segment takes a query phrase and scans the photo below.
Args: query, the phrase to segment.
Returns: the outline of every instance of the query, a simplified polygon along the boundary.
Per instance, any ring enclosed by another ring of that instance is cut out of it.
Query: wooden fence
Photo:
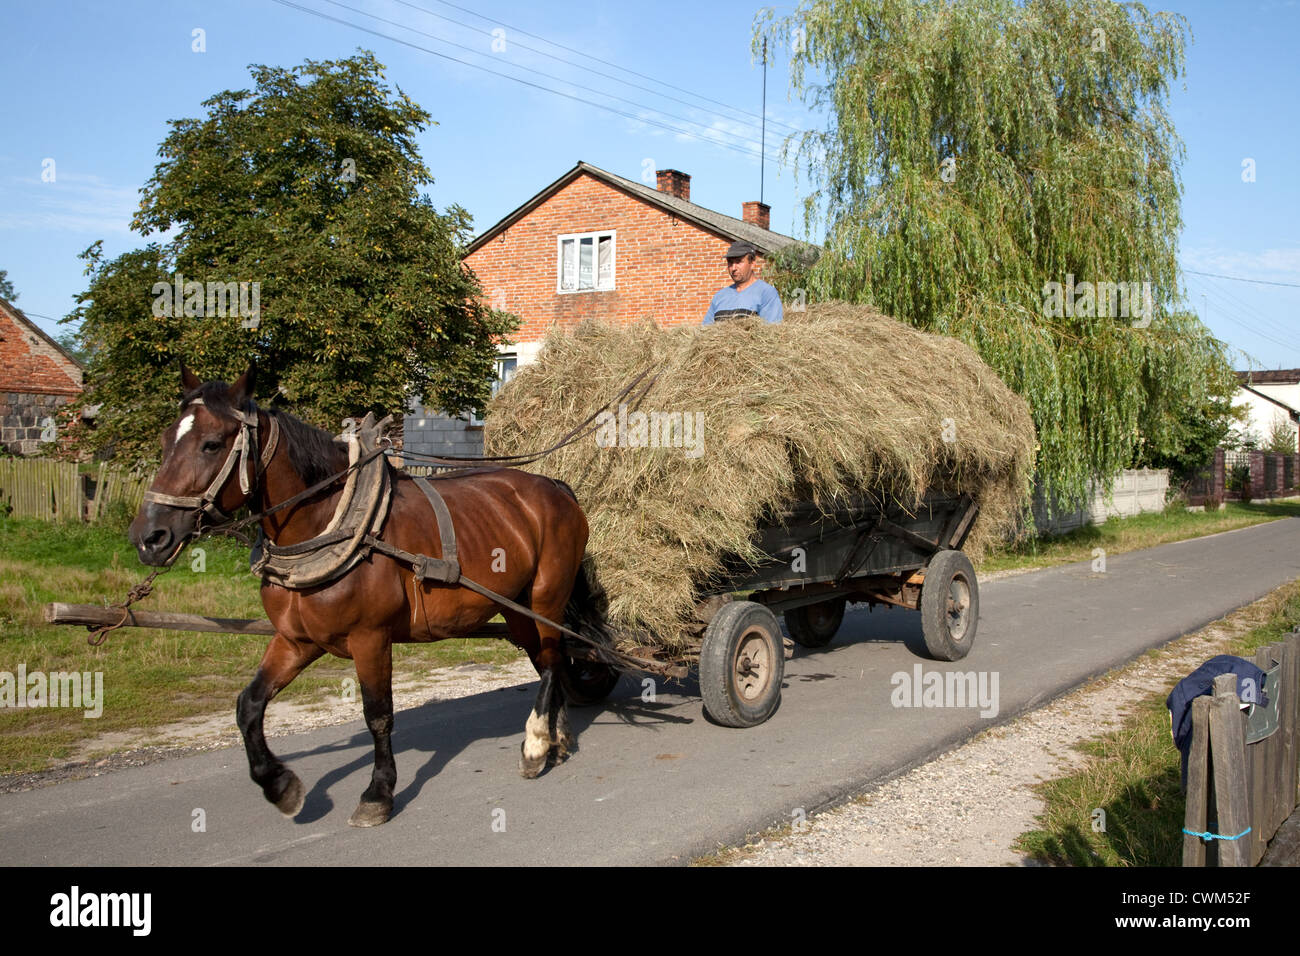
[[[100,463],[93,472],[82,474],[77,463],[42,459],[6,459],[0,459],[0,512],[7,511],[14,517],[64,521],[100,521],[115,502],[123,502],[130,511],[137,509],[152,478]]]
[[[1300,751],[1300,701],[1300,630],[1279,643],[1258,649],[1253,663],[1266,672],[1279,667],[1276,699],[1269,702],[1279,710],[1277,728],[1269,737],[1247,744],[1247,718],[1240,708],[1235,674],[1217,676],[1213,694],[1193,700],[1193,736],[1188,762],[1187,794],[1184,830],[1183,866],[1258,866],[1270,841],[1300,803],[1297,755]],[[1207,841],[1196,835],[1207,832],[1220,838]]]

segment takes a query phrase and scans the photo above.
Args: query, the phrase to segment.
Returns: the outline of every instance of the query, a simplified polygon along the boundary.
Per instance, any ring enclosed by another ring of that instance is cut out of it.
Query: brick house
[[[57,409],[82,392],[83,372],[81,364],[7,300],[0,298],[0,451],[26,455],[38,453],[43,445],[42,434],[53,420]]]
[[[627,324],[649,316],[661,326],[700,325],[715,291],[730,283],[723,255],[732,241],[747,240],[759,250],[758,271],[761,276],[764,257],[797,240],[769,230],[770,208],[761,202],[744,202],[739,219],[690,202],[690,175],[671,169],[657,170],[657,188],[580,162],[482,233],[469,245],[465,257],[495,308],[518,314],[523,320],[513,342],[499,346],[498,381],[507,381],[517,367],[532,362],[551,328],[571,329],[587,318]],[[479,454],[482,450],[481,421],[472,413],[456,418],[426,408],[404,421],[405,446],[411,451],[435,454]]]

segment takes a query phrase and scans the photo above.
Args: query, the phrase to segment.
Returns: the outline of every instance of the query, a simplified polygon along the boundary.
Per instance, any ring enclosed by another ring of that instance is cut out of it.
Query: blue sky
[[[349,56],[360,46],[373,50],[395,84],[429,111],[437,123],[418,137],[421,152],[436,181],[429,193],[439,208],[457,202],[473,215],[476,231],[487,227],[581,159],[633,179],[667,166],[692,174],[692,200],[736,216],[744,201],[759,198],[758,126],[762,76],[749,51],[755,4],[740,2],[625,4],[455,0],[288,0],[423,48],[415,48],[269,0],[127,0],[22,4],[7,0],[0,8],[7,49],[0,70],[6,92],[0,160],[0,263],[19,293],[18,306],[53,335],[86,283],[76,254],[100,238],[110,258],[147,241],[128,230],[140,187],[152,174],[169,119],[202,115],[201,101],[219,90],[249,87],[248,63],[288,65]],[[1188,300],[1218,336],[1240,351],[1237,367],[1300,367],[1300,176],[1295,39],[1300,33],[1298,1],[1149,3],[1187,16],[1192,32],[1185,82],[1170,99],[1173,118],[1186,146],[1181,254]],[[785,63],[779,60],[768,70],[768,153],[776,158],[782,134],[820,122],[790,98]],[[772,207],[772,228],[802,237],[796,177],[773,160],[767,163],[763,197]],[[567,92],[569,99],[446,59],[452,57]],[[1254,160],[1254,182],[1243,182],[1243,160]],[[194,29],[203,29],[204,52],[194,52]],[[630,116],[595,108],[581,100],[597,100]],[[1258,280],[1251,283],[1192,274],[1211,273]],[[53,159],[54,182],[41,179]]]

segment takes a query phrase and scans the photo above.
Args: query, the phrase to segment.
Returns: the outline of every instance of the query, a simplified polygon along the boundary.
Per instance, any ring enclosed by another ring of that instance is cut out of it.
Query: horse
[[[263,577],[261,600],[275,631],[253,679],[238,696],[236,714],[254,782],[286,818],[296,817],[305,802],[304,784],[269,750],[262,731],[266,705],[311,663],[327,653],[355,662],[365,720],[374,742],[374,770],[349,824],[364,827],[384,824],[392,813],[396,768],[392,748],[392,644],[469,637],[500,611],[506,620],[510,640],[527,653],[541,680],[520,748],[519,772],[529,780],[577,750],[566,705],[595,703],[611,690],[619,674],[606,664],[576,661],[563,646],[557,620],[600,643],[609,639],[603,625],[603,601],[583,567],[589,524],[570,487],[557,480],[507,467],[480,468],[434,480],[453,525],[456,554],[465,579],[488,583],[501,595],[527,605],[545,623],[461,586],[427,578],[388,551],[441,559],[444,545],[432,501],[410,477],[384,463],[390,477],[391,501],[379,532],[387,551],[373,550],[338,578],[306,588],[287,587]],[[235,511],[246,505],[256,513],[264,540],[281,549],[308,542],[330,526],[342,491],[339,474],[349,470],[348,450],[329,433],[278,409],[260,409],[253,400],[256,371],[252,364],[236,382],[202,381],[181,364],[181,414],[161,435],[163,455],[159,470],[127,533],[143,565],[169,566],[190,539],[209,530],[204,523],[229,524]]]

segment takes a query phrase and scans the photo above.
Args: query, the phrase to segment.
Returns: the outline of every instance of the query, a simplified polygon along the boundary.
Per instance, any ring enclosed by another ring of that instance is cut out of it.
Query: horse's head
[[[259,461],[257,408],[252,401],[255,373],[252,365],[232,386],[218,381],[204,384],[182,364],[181,377],[184,392],[180,417],[162,432],[163,459],[160,468],[128,532],[142,563],[158,567],[170,564],[188,540],[198,532],[203,515],[220,524],[251,498],[257,478],[266,465]]]

